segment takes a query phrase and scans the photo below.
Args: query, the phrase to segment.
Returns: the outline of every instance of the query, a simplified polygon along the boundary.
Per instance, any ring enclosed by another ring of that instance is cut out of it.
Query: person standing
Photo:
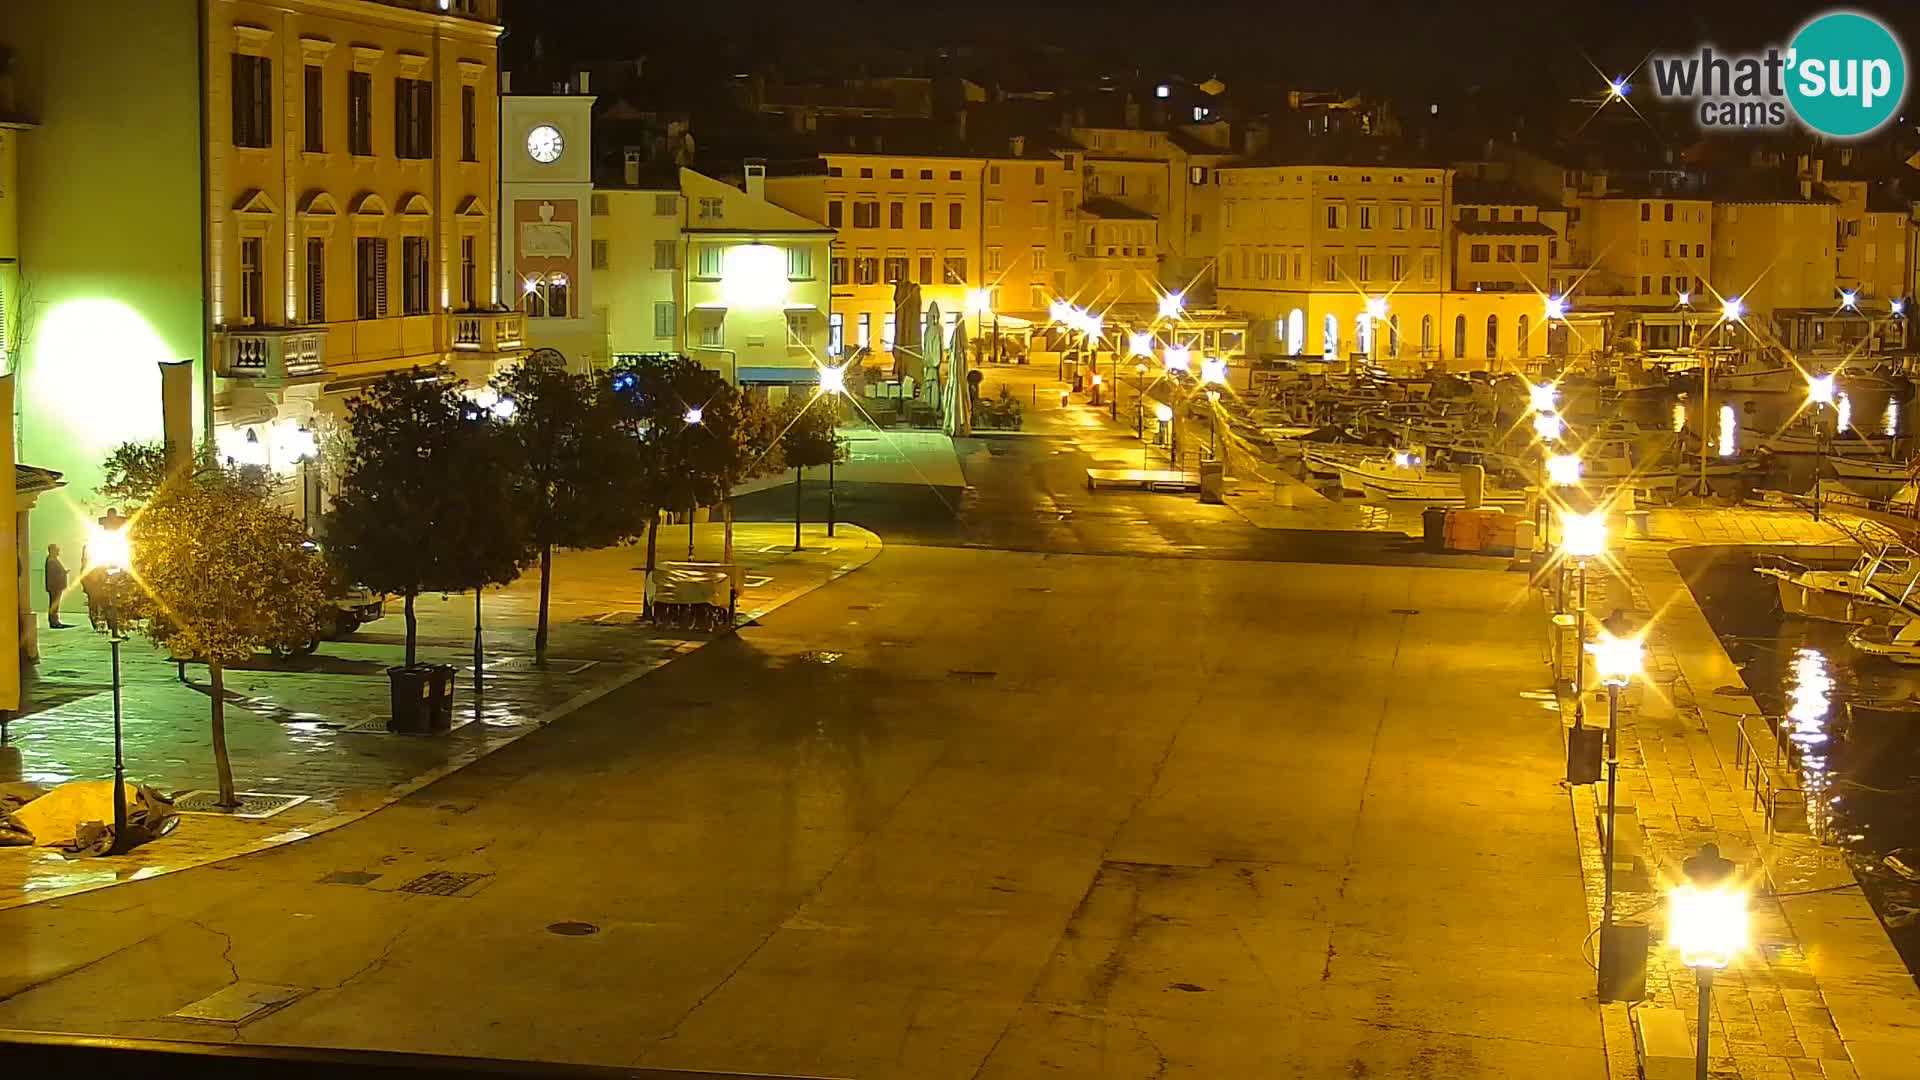
[[[60,558],[60,547],[56,544],[49,544],[44,569],[45,585],[48,596],[48,616],[50,628],[67,628],[60,620],[60,606],[62,598],[68,587],[68,572]]]

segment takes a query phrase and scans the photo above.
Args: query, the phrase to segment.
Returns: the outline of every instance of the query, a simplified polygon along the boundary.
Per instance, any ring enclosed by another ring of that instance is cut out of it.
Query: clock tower
[[[591,155],[590,151],[592,96],[584,94],[504,95],[501,99],[501,148],[500,249],[504,261],[502,279],[511,289],[510,305],[526,314],[526,341],[531,348],[557,348],[577,370],[605,362],[605,334],[593,307],[591,264],[593,237]]]

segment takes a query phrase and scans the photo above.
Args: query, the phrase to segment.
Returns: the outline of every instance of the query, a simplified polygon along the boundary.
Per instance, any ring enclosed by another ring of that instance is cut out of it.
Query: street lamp
[[[1857,293],[1852,290],[1843,290],[1841,294],[1841,308],[1854,311],[1857,307]]]
[[[1697,982],[1699,1008],[1695,1080],[1708,1080],[1711,991],[1714,972],[1724,968],[1746,947],[1748,935],[1747,895],[1732,879],[1734,863],[1720,856],[1717,846],[1708,842],[1698,853],[1683,860],[1683,871],[1689,881],[1670,890],[1668,936],[1684,964],[1693,969]]]
[[[1744,312],[1744,304],[1739,296],[1725,298],[1722,303],[1722,316],[1725,321],[1732,322],[1740,321]]]
[[[1210,406],[1209,421],[1209,459],[1217,458],[1217,446],[1218,402],[1220,398],[1220,393],[1217,389],[1209,388],[1206,392]]]
[[[1184,297],[1181,292],[1176,291],[1160,296],[1158,302],[1158,316],[1163,319],[1178,319],[1183,315]]]
[[[1548,296],[1545,301],[1545,314],[1549,322],[1564,319],[1567,308],[1566,300],[1559,296]]]
[[[1613,896],[1617,777],[1619,761],[1618,734],[1619,694],[1642,669],[1642,644],[1638,638],[1622,638],[1604,633],[1586,649],[1592,655],[1596,673],[1608,690],[1606,833],[1603,854],[1603,909],[1600,939],[1599,992],[1601,1001],[1610,1000],[1610,975],[1609,951],[1618,954],[1619,949],[1613,938]]]
[[[112,528],[100,523],[91,529],[88,544],[88,558],[107,572],[107,609],[111,657],[114,763],[114,831],[110,852],[117,854],[130,850],[132,845],[128,830],[123,747],[123,723],[120,645],[126,639],[119,622],[118,584],[114,579],[129,569],[131,562],[130,541],[124,521],[116,520]]]
[[[1155,416],[1160,426],[1156,433],[1156,445],[1161,441],[1160,433],[1169,430],[1169,426],[1175,418],[1175,413],[1172,407],[1163,402],[1156,403]],[[1171,428],[1172,438],[1170,453],[1170,463],[1177,459],[1177,427]]]
[[[1555,453],[1549,455],[1546,460],[1547,477],[1549,484],[1555,487],[1575,487],[1580,481],[1582,473],[1582,463],[1577,455],[1565,453]]]
[[[1541,412],[1534,415],[1533,422],[1534,430],[1537,436],[1543,440],[1551,442],[1560,438],[1564,430],[1564,422],[1558,414],[1551,412]]]
[[[1585,514],[1562,512],[1562,550],[1575,559],[1578,574],[1576,628],[1579,649],[1576,653],[1575,684],[1576,706],[1575,727],[1584,727],[1584,686],[1587,604],[1587,565],[1589,560],[1605,555],[1607,536],[1605,510],[1598,510]]]
[[[1528,384],[1529,408],[1536,414],[1552,413],[1555,409],[1555,403],[1557,396],[1557,388],[1553,383]]]
[[[1822,480],[1827,444],[1824,409],[1835,402],[1834,375],[1808,376],[1808,401],[1815,409],[1816,467],[1813,482],[1813,517],[1816,522],[1821,520],[1823,499]]]
[[[693,559],[695,552],[695,538],[694,519],[696,507],[690,505],[688,519],[688,547],[687,556],[689,560]],[[684,422],[691,427],[696,427],[702,423],[703,411],[700,406],[689,406],[684,415]]]
[[[832,451],[829,455],[828,467],[829,489],[827,527],[827,537],[835,536],[836,513],[837,509],[834,474],[838,448],[837,411],[832,418],[835,422],[830,429]],[[819,368],[819,384],[822,395],[836,399],[845,393],[845,366],[835,367],[828,366]],[[799,515],[797,511],[796,516],[796,550],[800,548]],[[837,410],[837,399],[831,403],[831,407]]]

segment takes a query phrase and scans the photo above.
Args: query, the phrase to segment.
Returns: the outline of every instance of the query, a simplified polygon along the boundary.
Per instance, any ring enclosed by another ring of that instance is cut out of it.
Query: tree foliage
[[[837,395],[815,393],[811,396],[791,395],[775,414],[775,424],[780,432],[779,443],[785,467],[797,469],[816,467],[845,460],[847,450],[836,438],[839,404]]]
[[[349,404],[350,448],[328,527],[332,554],[352,578],[377,591],[400,595],[406,606],[406,665],[415,664],[417,637],[414,600],[422,592],[455,592],[513,581],[528,550],[509,445],[499,428],[466,402],[457,389],[417,370],[387,375]]]

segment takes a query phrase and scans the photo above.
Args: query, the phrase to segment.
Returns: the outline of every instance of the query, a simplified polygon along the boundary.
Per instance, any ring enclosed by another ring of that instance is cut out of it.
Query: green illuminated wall
[[[33,517],[30,550],[41,554],[48,542],[61,543],[70,569],[77,568],[85,521],[98,514],[99,461],[114,446],[129,439],[155,439],[161,434],[158,362],[203,357],[204,310],[202,252],[200,59],[197,0],[62,0],[56,3],[0,2],[0,42],[14,48],[17,109],[39,125],[19,135],[19,279],[15,296],[29,303],[29,332],[19,355],[20,461],[63,471],[68,487],[41,502]],[[32,560],[36,608],[43,603],[37,557]]]

